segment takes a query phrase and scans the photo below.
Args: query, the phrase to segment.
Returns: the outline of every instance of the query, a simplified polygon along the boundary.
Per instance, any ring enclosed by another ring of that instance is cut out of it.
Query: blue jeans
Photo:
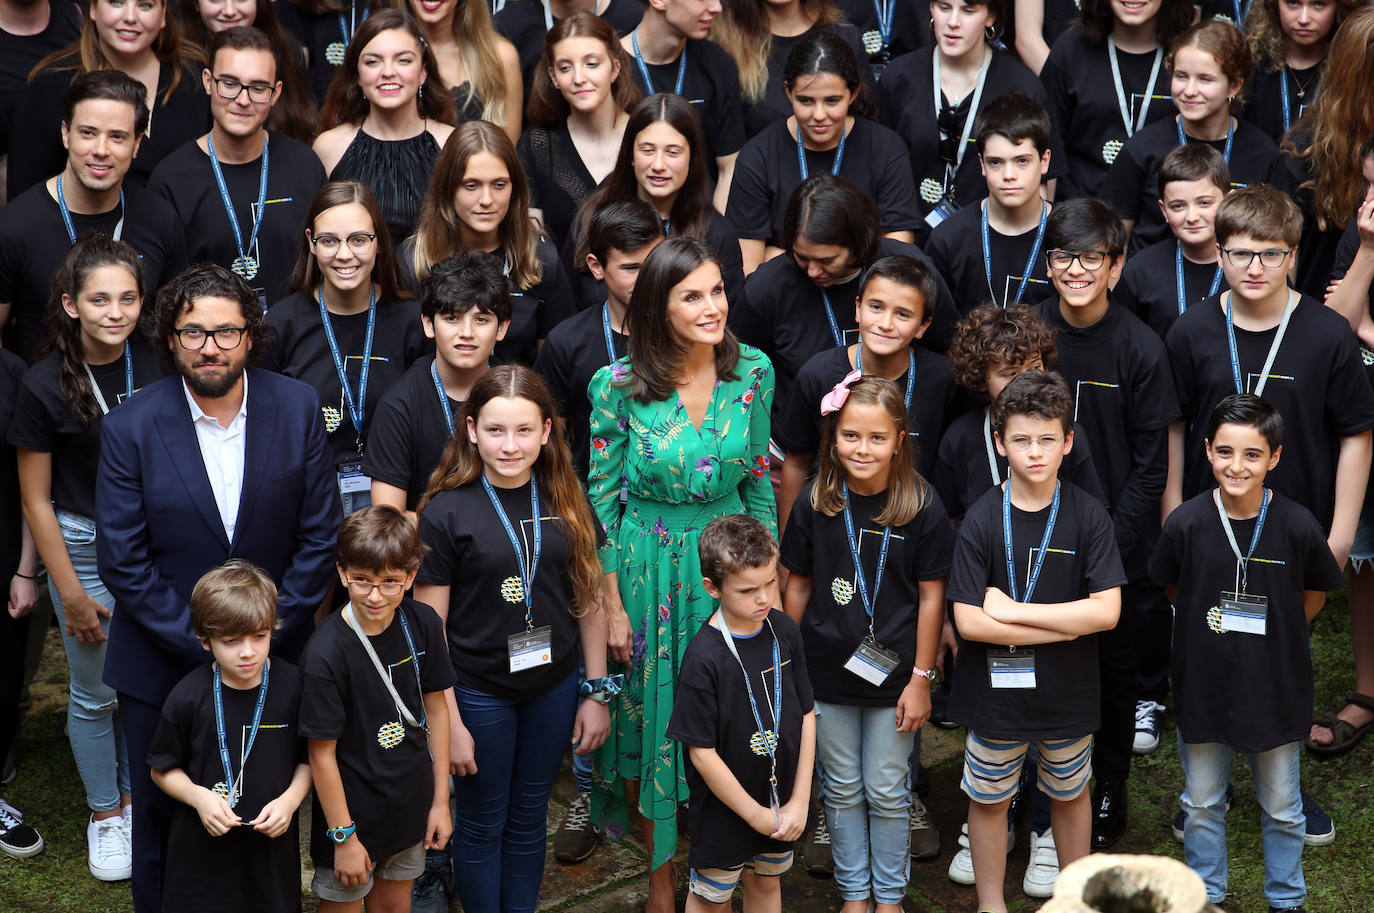
[[[872,899],[879,903],[898,904],[906,891],[909,871],[908,839],[911,792],[908,786],[909,762],[913,734],[896,731],[895,707],[855,707],[815,701],[817,757],[821,759],[823,799],[830,834],[836,884],[844,901]]]
[[[1253,773],[1261,816],[1262,838],[1265,869],[1265,896],[1270,907],[1286,908],[1303,904],[1307,896],[1301,862],[1306,826],[1299,789],[1300,742],[1293,742],[1262,753],[1245,754]],[[1185,862],[1203,879],[1211,903],[1221,903],[1226,896],[1228,868],[1225,821],[1225,794],[1236,752],[1219,743],[1185,743],[1179,738],[1180,753],[1186,781],[1181,803],[1186,816],[1184,844]]]
[[[477,774],[453,778],[456,813],[453,840],[455,879],[463,909],[471,913],[530,913],[535,910],[544,871],[548,800],[569,743],[578,703],[578,676],[574,673],[549,691],[521,700],[504,699],[457,684],[455,694],[462,721],[474,739]]]
[[[49,577],[49,591],[62,631],[69,672],[68,734],[77,767],[85,788],[88,807],[95,813],[119,808],[121,794],[130,794],[130,773],[127,749],[118,717],[116,692],[102,681],[107,643],[83,643],[66,633],[66,614],[56,587]],[[96,561],[96,530],[94,520],[83,515],[57,510],[57,520],[73,566],[84,592],[102,606],[113,610],[114,599],[98,576]],[[102,618],[102,631],[108,637],[111,619]]]

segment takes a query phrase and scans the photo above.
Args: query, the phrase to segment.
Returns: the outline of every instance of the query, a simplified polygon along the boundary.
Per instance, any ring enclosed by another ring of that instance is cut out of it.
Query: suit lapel
[[[247,371],[252,377],[248,384],[248,405],[246,418],[244,472],[240,502],[236,521],[234,542],[231,551],[236,551],[243,531],[248,524],[262,480],[270,470],[273,443],[276,437],[277,413],[275,403],[266,393],[261,371]]]
[[[176,472],[190,500],[227,551],[229,543],[204,463],[182,383],[177,383],[171,386],[169,407],[157,416],[158,433],[168,454],[170,463]]]

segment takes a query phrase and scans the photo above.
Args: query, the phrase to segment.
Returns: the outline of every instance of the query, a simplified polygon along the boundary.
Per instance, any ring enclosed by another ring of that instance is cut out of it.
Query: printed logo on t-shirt
[[[1045,559],[1042,566],[1042,576],[1045,571],[1052,571],[1051,560],[1052,556],[1060,556],[1073,557],[1077,555],[1076,550],[1052,547],[1045,549]],[[1027,549],[1028,554],[1026,566],[1026,575],[1021,588],[1022,595],[1029,586],[1029,578],[1040,550],[1038,546],[1032,546]]]
[[[332,434],[342,426],[345,417],[348,413],[347,402],[341,389],[339,396],[339,403],[337,407],[330,405],[321,404],[321,410],[324,420],[327,433]],[[356,392],[356,382],[348,370],[348,364],[354,362],[358,363],[358,370],[356,376],[360,376],[362,355],[349,355],[344,358],[345,368],[345,375],[350,377],[350,385]],[[372,355],[368,361],[375,363],[389,363],[390,359],[386,356]]]
[[[1222,605],[1218,604],[1209,607],[1206,617],[1207,627],[1214,633],[1223,634],[1236,629],[1228,624],[1223,614]],[[1254,564],[1274,566],[1287,566],[1284,560],[1252,556],[1249,561]],[[1240,590],[1241,569],[1238,561],[1237,566],[1235,585],[1236,591]]]
[[[1120,384],[1091,380],[1078,380],[1075,385],[1074,421],[1079,421],[1080,408],[1084,395],[1091,395],[1090,391],[1098,390],[1099,391],[1120,389]]]
[[[501,597],[510,603],[517,605],[523,605],[525,596],[523,582],[518,574],[509,576],[503,579],[499,589]],[[533,558],[532,536],[533,530],[533,525],[530,519],[523,519],[519,521],[520,536],[523,550],[525,554],[525,566],[529,565]],[[550,522],[559,518],[553,515],[540,516],[541,528],[543,523]]]
[[[1267,376],[1256,372],[1250,372],[1245,375],[1245,388],[1247,392],[1254,392],[1254,388],[1259,382],[1261,378]],[[1268,382],[1280,381],[1295,382],[1296,380],[1295,376],[1275,373],[1267,374]]]
[[[835,603],[840,606],[848,605],[853,599],[857,590],[857,581],[854,575],[846,577],[835,577],[831,584],[831,594]],[[858,533],[858,549],[861,560],[863,555],[865,543],[872,541],[876,536],[877,544],[873,547],[879,547],[882,540],[882,530],[861,528]],[[889,538],[896,541],[904,541],[905,537],[895,533]]]
[[[247,767],[249,741],[252,730],[251,724],[244,724],[239,727],[237,762],[233,769],[238,776],[238,796],[242,797],[249,790],[249,771]],[[261,739],[271,731],[285,731],[290,729],[290,723],[274,723],[262,722],[258,728],[257,738]],[[222,782],[217,784],[212,788],[227,801],[229,797],[229,784]]]

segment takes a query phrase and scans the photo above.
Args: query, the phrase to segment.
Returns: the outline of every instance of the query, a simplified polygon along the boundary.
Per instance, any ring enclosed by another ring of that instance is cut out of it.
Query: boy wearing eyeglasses
[[[1123,588],[1121,621],[1097,640],[1101,687],[1101,724],[1094,746],[1093,848],[1100,850],[1113,846],[1126,830],[1126,787],[1135,735],[1138,650],[1137,627],[1165,611],[1161,589],[1149,585],[1146,564],[1158,527],[1157,505],[1165,484],[1167,429],[1179,413],[1163,343],[1138,317],[1109,300],[1110,285],[1120,276],[1127,237],[1116,212],[1099,201],[1081,198],[1058,204],[1050,215],[1046,233],[1046,267],[1057,296],[1042,303],[1040,313],[1056,337],[1060,371],[1072,392],[1075,418],[1088,440],[1098,476],[1103,485],[1122,562],[1130,583]]]

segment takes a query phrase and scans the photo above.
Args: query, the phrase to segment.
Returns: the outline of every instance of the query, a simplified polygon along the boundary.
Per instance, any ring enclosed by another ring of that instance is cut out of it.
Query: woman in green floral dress
[[[764,353],[738,343],[725,326],[727,311],[719,264],[710,248],[697,239],[681,237],[664,240],[644,262],[628,309],[629,355],[598,371],[590,385],[591,415],[590,496],[609,539],[602,553],[612,624],[626,625],[609,585],[613,570],[632,637],[624,691],[611,706],[613,729],[598,757],[593,812],[613,839],[622,836],[628,824],[627,782],[651,845],[650,912],[672,909],[675,872],[669,863],[677,845],[677,806],[688,798],[683,751],[666,737],[682,652],[715,607],[703,588],[697,548],[700,532],[714,517],[743,512],[761,519],[776,532],[776,511],[768,470],[769,415],[774,389],[772,366]]]

